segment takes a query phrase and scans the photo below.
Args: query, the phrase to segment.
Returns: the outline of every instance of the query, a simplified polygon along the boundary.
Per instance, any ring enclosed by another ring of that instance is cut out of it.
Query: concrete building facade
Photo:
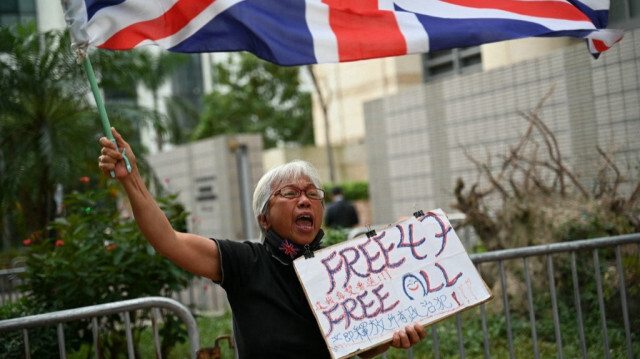
[[[417,86],[390,96],[366,102],[365,107],[367,161],[374,223],[386,223],[411,213],[416,206],[423,209],[442,208],[449,212],[454,201],[453,190],[457,177],[469,184],[478,180],[478,170],[464,153],[468,153],[478,160],[485,160],[488,154],[505,154],[509,146],[516,143],[528,125],[519,113],[532,110],[549,90],[553,91],[539,114],[557,138],[561,152],[567,159],[572,169],[578,173],[586,188],[593,187],[599,160],[596,145],[609,153],[615,153],[613,159],[633,176],[626,185],[631,186],[639,180],[640,150],[640,30],[629,31],[620,43],[596,60],[588,54],[583,44],[564,48],[547,55],[473,74],[452,77]]]
[[[262,139],[259,134],[247,135],[221,136],[174,147],[170,150],[147,156],[147,160],[167,192],[178,195],[178,199],[185,207],[189,214],[187,225],[189,232],[213,238],[234,239],[254,239],[259,237],[259,228],[251,210],[251,202],[254,188],[263,173],[262,156]],[[249,206],[243,206],[248,200]]]

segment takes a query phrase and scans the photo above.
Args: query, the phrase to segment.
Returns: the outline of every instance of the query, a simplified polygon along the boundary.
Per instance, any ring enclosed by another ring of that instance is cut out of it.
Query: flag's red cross
[[[285,253],[285,254],[290,256],[291,258],[295,258],[297,254],[298,250],[293,243],[287,240],[283,240],[279,249]]]

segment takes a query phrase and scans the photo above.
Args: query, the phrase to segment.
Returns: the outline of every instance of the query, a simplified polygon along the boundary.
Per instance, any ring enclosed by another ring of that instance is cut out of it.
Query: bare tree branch
[[[620,172],[616,165],[598,145],[596,145],[596,149],[598,152],[604,159],[610,168],[612,168],[615,173],[615,178],[613,182],[613,186],[611,189],[611,194],[614,195],[617,193],[618,187],[622,180],[622,177]],[[602,170],[606,170],[606,165]]]

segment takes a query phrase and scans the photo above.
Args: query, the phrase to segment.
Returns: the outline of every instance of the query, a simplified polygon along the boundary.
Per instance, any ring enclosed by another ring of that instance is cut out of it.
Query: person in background
[[[253,208],[256,220],[262,231],[263,243],[258,243],[206,238],[195,234],[179,232],[174,229],[149,192],[140,176],[132,149],[116,130],[112,129],[118,148],[126,151],[132,170],[128,173],[123,163],[123,157],[112,141],[103,136],[99,141],[102,146],[98,167],[107,176],[112,170],[123,187],[129,199],[137,225],[146,239],[158,252],[193,274],[209,278],[225,290],[232,310],[234,336],[238,358],[331,358],[330,353],[291,262],[308,250],[320,248],[323,232],[321,228],[325,195],[315,171],[308,162],[294,161],[269,170],[259,181],[254,191]],[[370,358],[387,351],[389,347],[410,348],[426,336],[424,326],[415,323],[395,332],[391,341],[359,354],[363,358]]]
[[[341,187],[337,186],[331,190],[332,202],[328,205],[325,216],[325,225],[330,228],[350,228],[358,224],[359,221],[357,212],[353,204],[346,199],[344,197]]]

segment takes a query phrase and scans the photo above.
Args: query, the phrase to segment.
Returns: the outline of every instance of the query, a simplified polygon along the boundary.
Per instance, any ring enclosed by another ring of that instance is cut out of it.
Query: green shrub
[[[336,186],[340,186],[342,188],[345,199],[352,200],[368,200],[369,196],[368,187],[368,181],[353,181],[349,182],[332,184],[328,184],[324,185],[324,189],[328,196],[330,194],[332,189]]]
[[[24,290],[30,303],[39,303],[41,312],[47,312],[149,296],[162,295],[171,291],[177,291],[186,286],[190,275],[156,252],[142,236],[133,219],[125,215],[118,209],[119,195],[117,188],[110,185],[105,189],[72,193],[66,197],[64,202],[66,216],[51,223],[48,231],[54,235],[48,237],[36,234],[24,242],[27,255]],[[101,333],[107,333],[101,346],[104,351],[116,353],[124,346],[123,319],[119,316],[112,316],[101,322]],[[184,224],[187,215],[175,201],[175,195],[157,199],[171,222],[179,228]],[[163,350],[168,350],[175,342],[185,340],[184,329],[176,330],[178,323],[169,319],[165,321]],[[92,336],[86,323],[70,323],[70,332],[80,333],[79,337],[91,340]],[[134,339],[138,336],[135,332],[140,329],[136,322],[139,313],[131,313],[131,319],[134,326]],[[70,342],[71,336],[67,340],[68,350],[77,349],[82,343]]]
[[[327,247],[342,242],[346,240],[348,235],[349,229],[341,228],[336,228],[334,229],[324,229],[325,233],[322,242],[322,246]]]
[[[52,357],[51,353],[58,353],[56,326],[47,326],[29,330],[29,340],[31,357],[36,358],[43,358]],[[0,307],[0,320],[44,313],[46,310],[43,303],[39,303],[27,297],[23,297],[15,302],[9,302]],[[23,335],[22,331],[12,331],[0,334],[0,358],[21,358],[24,354],[24,350]]]

